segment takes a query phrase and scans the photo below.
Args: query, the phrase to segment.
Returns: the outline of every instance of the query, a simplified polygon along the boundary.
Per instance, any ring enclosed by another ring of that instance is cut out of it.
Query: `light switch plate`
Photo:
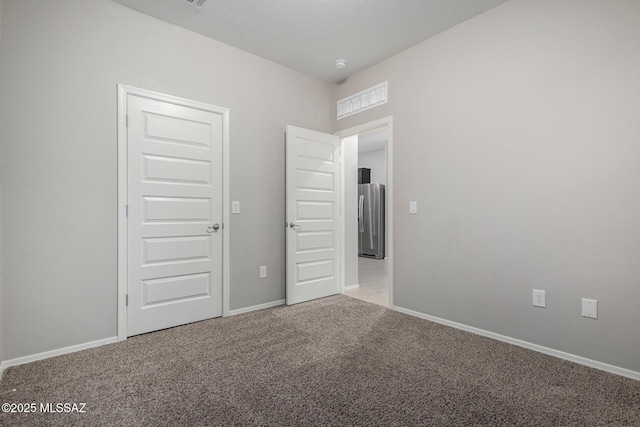
[[[598,318],[597,300],[582,298],[582,316],[585,317],[596,319]]]
[[[410,201],[409,204],[409,213],[412,214],[417,214],[417,201]]]
[[[240,212],[240,202],[238,201],[232,201],[232,214],[239,214]]]

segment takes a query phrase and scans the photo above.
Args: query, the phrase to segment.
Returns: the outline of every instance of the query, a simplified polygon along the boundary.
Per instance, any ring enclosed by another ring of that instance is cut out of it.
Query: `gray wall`
[[[395,305],[640,372],[640,288],[637,281],[640,276],[640,124],[640,1],[513,0],[350,78],[337,88],[187,31],[147,17],[107,0],[6,0],[2,30],[0,165],[4,298],[0,307],[4,328],[4,360],[116,336],[116,86],[117,82],[231,108],[231,199],[242,201],[242,213],[231,218],[231,309],[236,309],[284,299],[284,176],[283,133],[286,123],[327,132],[344,129],[388,115],[394,115],[395,207]],[[388,79],[389,104],[334,123],[330,114],[336,100]],[[601,304],[599,320],[580,318],[580,297],[597,298]],[[530,302],[533,287],[547,290],[547,309],[534,309]],[[408,200],[419,200],[419,215],[408,215]],[[258,265],[269,265],[269,278],[258,280]]]
[[[379,149],[370,151],[360,152],[358,156],[358,168],[367,168],[371,169],[371,182],[386,185],[387,181],[386,158],[386,149]]]
[[[639,372],[640,365],[640,169],[640,2],[623,0],[512,0],[356,75],[338,87],[335,101],[388,79],[390,103],[335,123],[340,130],[389,115],[394,116],[394,178],[395,202],[394,303],[398,306]],[[599,300],[599,320],[581,318],[581,297]],[[533,308],[531,288],[547,290],[547,309]],[[419,214],[408,215],[408,200],[418,200]]]
[[[284,131],[287,123],[326,132],[331,131],[331,85],[206,38],[143,15],[108,0],[5,0],[4,21],[2,40],[2,185],[4,268],[4,360],[116,336],[117,219],[116,214],[117,181],[116,84],[121,83],[230,108],[231,129],[231,199],[241,201],[242,213],[231,217],[231,310],[284,299]],[[269,278],[258,279],[258,265],[268,265]]]

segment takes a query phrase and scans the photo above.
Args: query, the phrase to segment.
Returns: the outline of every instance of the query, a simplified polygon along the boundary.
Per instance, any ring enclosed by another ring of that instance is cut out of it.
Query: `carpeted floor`
[[[206,321],[135,337],[122,342],[7,369],[0,387],[0,402],[36,404],[36,413],[0,414],[1,426],[60,425],[151,426],[276,425],[420,425],[451,426],[455,425],[640,426],[640,382],[617,376],[399,313],[375,305],[340,295],[290,307],[279,307],[232,317]],[[57,408],[56,403],[86,403],[85,413],[41,413],[40,403]]]

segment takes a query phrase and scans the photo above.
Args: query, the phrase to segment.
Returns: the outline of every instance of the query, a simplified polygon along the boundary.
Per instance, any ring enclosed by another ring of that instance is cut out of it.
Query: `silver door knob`
[[[208,234],[209,233],[217,232],[220,228],[220,225],[217,223],[213,225],[208,227],[207,230]]]
[[[300,229],[300,225],[298,224],[293,223],[295,222],[290,222],[289,227],[294,230],[297,231]]]

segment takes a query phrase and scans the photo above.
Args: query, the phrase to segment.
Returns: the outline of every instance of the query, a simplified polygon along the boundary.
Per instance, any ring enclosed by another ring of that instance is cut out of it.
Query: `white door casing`
[[[129,93],[126,97],[127,212],[126,219],[126,289],[128,302],[126,312],[126,336],[134,335],[222,315],[223,245],[223,143],[226,118],[222,112],[175,102],[170,99],[158,99]]]
[[[291,126],[288,125],[286,135],[286,266],[286,303],[290,305],[339,293],[341,284],[340,223],[340,208],[341,204],[340,187],[340,141],[337,136]]]
[[[387,133],[386,154],[387,182],[386,187],[386,204],[387,244],[388,250],[385,256],[388,263],[389,293],[389,308],[394,309],[393,289],[394,287],[393,276],[394,262],[393,258],[394,250],[394,235],[393,231],[394,217],[394,202],[393,157],[394,148],[393,139],[393,116],[389,116],[337,132],[336,135],[341,138],[341,145],[343,145],[350,142],[349,138],[359,134],[385,128]],[[345,221],[342,222],[342,236],[349,236],[351,232],[345,228],[352,227],[358,227],[356,223]],[[357,270],[358,266],[357,258],[351,265],[343,265],[343,272],[349,268]],[[352,201],[345,199],[348,195],[347,192],[343,191],[343,207]],[[346,245],[345,239],[343,238],[341,247],[344,254]],[[340,292],[345,292],[343,279],[343,285]],[[345,257],[346,262],[349,263],[349,258]],[[344,153],[345,147],[343,146],[341,151]],[[342,169],[343,177],[346,169]],[[345,161],[340,163],[345,167]]]

